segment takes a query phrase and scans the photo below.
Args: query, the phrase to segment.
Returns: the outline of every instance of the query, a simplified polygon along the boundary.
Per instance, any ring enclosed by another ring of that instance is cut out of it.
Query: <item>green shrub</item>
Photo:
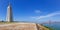
[[[49,29],[50,30],[55,30],[55,29],[51,27],[43,26]]]

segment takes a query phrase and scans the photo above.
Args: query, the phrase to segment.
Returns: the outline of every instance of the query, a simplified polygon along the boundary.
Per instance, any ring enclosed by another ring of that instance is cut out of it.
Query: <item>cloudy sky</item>
[[[9,1],[11,4],[13,13],[13,17],[14,21],[24,21],[37,22],[46,22],[50,20],[53,21],[60,21],[60,0],[8,0],[10,1],[6,0],[0,0],[0,21],[3,20],[5,21],[6,17],[7,8]]]

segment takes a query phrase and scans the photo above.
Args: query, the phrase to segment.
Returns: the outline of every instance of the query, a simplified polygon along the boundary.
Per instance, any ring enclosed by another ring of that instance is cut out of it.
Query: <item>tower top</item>
[[[10,6],[10,1],[9,4]]]
[[[9,1],[8,8],[12,7],[11,6],[10,2]]]

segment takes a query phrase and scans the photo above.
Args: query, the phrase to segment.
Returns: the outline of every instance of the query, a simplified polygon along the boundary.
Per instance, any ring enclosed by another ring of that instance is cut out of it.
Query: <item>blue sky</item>
[[[6,15],[8,3],[10,1],[12,7],[13,15],[14,22],[15,21],[24,21],[37,22],[45,22],[50,20],[53,21],[60,21],[60,0],[9,0],[9,1],[7,0],[0,0],[0,20],[4,20],[5,22],[6,16]]]

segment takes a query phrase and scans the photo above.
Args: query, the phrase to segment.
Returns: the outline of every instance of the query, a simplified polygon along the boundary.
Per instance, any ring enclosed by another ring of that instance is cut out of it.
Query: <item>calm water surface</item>
[[[56,30],[60,30],[60,23],[53,23],[51,24],[43,24],[46,26],[54,28]]]

